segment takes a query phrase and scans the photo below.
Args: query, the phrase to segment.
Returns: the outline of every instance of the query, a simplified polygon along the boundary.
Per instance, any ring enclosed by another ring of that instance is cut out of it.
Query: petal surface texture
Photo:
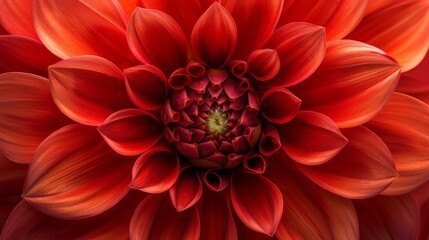
[[[19,1],[11,0],[0,0],[0,12],[2,13],[0,16],[0,23],[10,34],[14,34],[29,37],[34,39],[38,39],[37,34],[33,26],[32,5],[33,0],[17,0]]]

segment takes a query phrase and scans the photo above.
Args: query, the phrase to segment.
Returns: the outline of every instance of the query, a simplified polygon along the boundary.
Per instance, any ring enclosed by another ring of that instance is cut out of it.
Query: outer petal
[[[261,111],[263,116],[268,120],[273,123],[282,124],[287,122],[294,118],[298,112],[301,104],[301,100],[299,99],[292,93],[286,89],[282,88],[272,88],[265,93],[262,97],[261,102]]]
[[[156,116],[141,110],[135,109],[126,109],[115,113],[108,117],[102,125],[97,128],[108,144],[117,152],[122,155],[131,156],[140,154],[146,151],[154,145],[162,136],[163,128]]]
[[[122,73],[114,64],[105,59],[94,56],[81,56],[68,59],[51,66],[49,69],[50,83],[53,98],[56,104],[65,115],[82,124],[91,125],[99,125],[111,114],[118,110],[133,106],[127,95]]]
[[[132,175],[133,179],[132,180],[131,187],[149,193],[160,193],[169,190],[175,183],[178,178],[180,168],[179,163],[179,159],[175,152],[172,151],[165,147],[157,146],[148,151],[139,157],[135,163],[133,168]]]
[[[275,236],[279,239],[359,239],[358,223],[356,213],[350,200],[340,197],[325,190],[319,187],[307,179],[294,167],[290,165],[293,161],[282,151],[278,151],[276,154],[270,157],[270,162],[266,174],[279,188],[282,193],[284,202],[284,213]]]
[[[429,179],[429,106],[418,100],[405,94],[395,93],[390,101],[383,110],[377,117],[367,124],[368,128],[378,135],[387,145],[393,156],[399,176],[385,191],[384,194],[393,195],[403,194],[413,190]]]
[[[410,195],[401,195],[403,196],[387,197],[378,196],[374,198],[362,200],[355,200],[354,204],[359,220],[359,224],[361,239],[366,239],[370,240],[383,239],[401,240],[406,239],[417,239],[419,231],[419,214],[416,203]]]
[[[411,95],[423,101],[427,104],[429,104],[429,84],[427,84],[429,79],[429,50],[423,61],[416,67],[402,75],[397,88],[395,91],[401,92],[406,94]]]
[[[224,7],[222,7],[218,2],[214,2],[207,10],[197,21],[192,32],[191,42],[195,55],[203,62],[213,68],[217,68],[223,66],[230,57],[235,49],[237,37],[237,28],[233,18]]]
[[[48,49],[53,53],[63,59],[75,56],[88,54],[100,56],[114,62],[122,68],[136,62],[127,45],[125,33],[125,18],[120,6],[116,1],[112,0],[102,1],[104,2],[87,0],[76,1],[60,0],[33,0],[33,17],[36,30],[41,40]]]
[[[371,46],[358,42],[347,40],[339,40],[328,43],[326,55],[321,65],[315,73],[305,81],[290,90],[302,100],[302,108],[320,112],[332,118],[340,128],[358,126],[372,119],[383,107],[387,103],[397,84],[400,74],[400,66],[392,59],[380,50]]]
[[[24,73],[6,73],[0,75],[0,151],[4,156],[11,160],[20,163],[31,163],[34,152],[39,144],[51,133],[65,124],[67,120],[57,108],[52,100],[47,79],[35,75]]]
[[[230,186],[231,202],[237,215],[246,226],[255,231],[271,236],[275,234],[276,230],[282,216],[283,208],[283,201],[281,193],[275,185],[263,176],[254,174],[250,174],[239,171],[235,171],[232,176]]]
[[[129,96],[132,101],[140,108],[146,110],[156,110],[161,107],[164,103],[167,97],[167,81],[162,71],[154,66],[150,65],[142,65],[130,68],[129,68],[124,71],[127,90]]]
[[[367,4],[367,0],[341,0],[337,1],[325,0],[320,1],[306,0],[302,0],[298,1],[294,1],[282,14],[278,26],[282,26],[291,22],[307,22],[325,27],[328,41],[329,40],[341,39],[353,30],[363,18]]]
[[[121,7],[123,10],[127,20],[129,20],[129,19],[134,11],[137,7],[142,5],[141,0],[118,0],[118,1],[121,6]]]
[[[348,198],[366,198],[374,196],[378,194],[387,188],[397,176],[391,153],[381,139],[376,135],[364,127],[357,127],[353,128],[341,130],[350,142],[341,152],[328,162],[322,165],[314,166],[298,165],[299,169],[314,182],[326,189],[338,195]]]
[[[396,1],[377,10],[366,16],[359,25],[347,38],[355,39],[359,41],[365,42],[380,48],[385,51],[403,65],[403,71],[407,71],[418,65],[424,57],[429,47],[429,13],[429,2],[424,0],[413,0],[409,1]]]
[[[129,226],[132,215],[135,209],[143,198],[143,194],[136,192],[130,192],[124,199],[106,212],[94,217],[86,219],[73,221],[54,218],[44,214],[38,211],[25,201],[22,201],[15,209],[9,218],[0,238],[1,240],[14,239],[52,240],[59,239],[92,239],[96,240],[109,239],[113,239],[124,240],[129,239]]]
[[[27,37],[10,35],[6,35],[4,36],[0,36],[0,55],[2,56],[0,59],[0,73],[9,72],[25,72],[32,73],[43,76],[47,76],[47,67],[52,64],[60,60],[51,53],[39,42],[33,39]]]
[[[76,124],[67,126],[53,133],[40,145],[35,154],[27,176],[24,188],[24,198],[39,211],[57,218],[70,219],[79,219],[93,216],[102,213],[116,204],[128,191],[128,185],[131,180],[131,173],[132,161],[117,154],[102,140],[95,128]]]
[[[37,34],[33,26],[32,9],[32,0],[0,0],[0,23],[10,34],[14,34],[29,37],[34,39],[38,39]]]
[[[200,235],[200,220],[197,208],[195,206],[183,212],[178,212],[171,203],[167,194],[161,195],[150,195],[142,202],[136,210],[132,219],[130,227],[130,236],[132,240],[148,240],[157,239],[161,240],[178,239],[198,240]]]
[[[238,32],[237,41],[237,47],[234,54],[234,58],[242,58],[254,50],[258,48],[269,38],[276,26],[282,10],[283,4],[283,0],[272,0],[268,1],[262,0],[240,1],[234,0],[222,0],[221,3],[231,14],[236,23]]]
[[[175,184],[169,191],[170,197],[174,206],[179,212],[187,209],[195,204],[201,198],[202,192],[202,184],[201,179],[192,167],[188,167],[181,170],[180,176]]]
[[[290,23],[275,31],[264,46],[264,47],[277,50],[277,52],[280,58],[280,69],[276,76],[271,80],[260,83],[266,86],[289,86],[294,85],[304,80],[314,72],[319,66],[322,61],[325,54],[326,45],[325,32],[324,28],[307,23]]]
[[[316,165],[324,163],[328,161],[338,153],[348,142],[347,140],[339,130],[333,121],[324,115],[316,112],[302,111],[292,121],[286,124],[277,126],[283,148],[291,158],[300,163],[308,165]]]
[[[171,74],[176,69],[186,65],[187,55],[187,50],[186,39],[178,24],[170,16],[163,12],[156,10],[137,8],[133,14],[127,29],[127,39],[131,50],[139,60],[146,64],[151,64],[157,66],[167,74]]]

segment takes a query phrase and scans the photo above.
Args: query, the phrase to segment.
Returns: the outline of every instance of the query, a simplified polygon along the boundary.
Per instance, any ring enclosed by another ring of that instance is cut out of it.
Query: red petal
[[[254,51],[249,55],[247,60],[250,73],[254,76],[256,80],[263,81],[269,80],[273,78],[277,74],[280,69],[280,61],[279,56],[276,50],[268,49],[259,49]]]
[[[252,152],[251,152],[247,154],[246,155],[243,161],[243,171],[253,174],[263,174],[265,171],[268,164],[266,159],[260,154]]]
[[[131,18],[127,30],[127,39],[131,50],[139,60],[146,64],[151,64],[158,67],[168,75],[176,69],[185,66],[187,61],[187,50],[186,39],[180,27],[173,18],[161,11],[141,8],[137,8]]]
[[[231,14],[237,25],[238,36],[237,37],[237,49],[235,50],[234,57],[239,59],[244,57],[252,51],[260,47],[270,36],[274,30],[282,10],[283,2],[282,0],[269,0],[271,1],[261,0],[242,1],[236,0],[222,0],[222,4]]]
[[[127,90],[129,96],[132,101],[140,108],[146,110],[156,110],[162,106],[165,101],[167,97],[167,81],[162,71],[154,66],[150,65],[143,65],[129,68],[124,71]]]
[[[255,231],[271,236],[275,234],[278,225],[282,216],[283,208],[283,200],[280,191],[274,184],[264,177],[260,175],[250,174],[239,171],[235,171],[232,175],[231,184],[231,202],[237,215],[246,226]]]
[[[56,104],[65,115],[82,124],[91,125],[99,125],[111,114],[118,110],[132,106],[127,95],[122,73],[114,64],[105,59],[94,56],[82,56],[68,59],[51,66],[49,70],[52,95]]]
[[[20,193],[15,196],[12,195],[8,196],[0,197],[0,231],[4,227],[6,223],[8,218],[13,210],[16,206],[22,199],[23,198],[19,195],[22,193]],[[0,239],[3,239],[3,235],[1,235],[2,238]]]
[[[167,195],[163,194],[164,195],[150,195],[139,205],[135,212],[130,225],[130,235],[131,239],[140,240],[151,240],[156,239],[162,240],[177,239],[198,240],[200,235],[200,221],[197,208],[195,206],[183,212],[178,212],[171,203]]]
[[[259,149],[260,153],[261,153],[266,156],[269,156],[273,154],[278,150],[281,148],[281,139],[279,134],[276,128],[270,124],[268,123],[264,123],[263,125],[261,137],[260,136]]]
[[[64,127],[50,135],[39,147],[34,155],[34,159],[30,166],[24,188],[24,198],[39,211],[57,218],[70,219],[80,219],[98,215],[115,205],[128,191],[128,185],[131,180],[131,173],[132,161],[117,154],[105,143],[95,128],[76,124]]]
[[[223,66],[230,57],[235,49],[237,37],[237,29],[233,18],[224,7],[217,2],[214,2],[201,16],[196,23],[192,32],[191,40],[194,53],[201,61],[213,68],[217,68]]]
[[[36,30],[41,40],[50,51],[61,58],[65,59],[71,57],[81,55],[96,55],[117,63],[120,67],[124,67],[134,63],[135,59],[132,55],[127,44],[125,30],[125,19],[118,3],[113,0],[109,0],[101,2],[97,1],[84,0],[76,2],[65,0],[35,0],[33,6],[33,17]]]
[[[387,103],[397,84],[400,73],[400,65],[380,50],[374,47],[358,42],[347,40],[339,40],[328,43],[326,55],[322,63],[316,72],[309,78],[300,84],[290,90],[303,101],[302,108],[319,112],[325,114],[335,121],[339,128],[344,128],[358,126],[372,119],[383,107]]]
[[[283,12],[279,21],[279,26],[292,22],[306,22],[325,27],[328,41],[329,40],[341,39],[353,30],[363,18],[367,4],[367,0],[342,0],[338,1],[324,0],[320,1],[304,0],[295,1]]]
[[[339,130],[333,121],[324,115],[316,112],[303,111],[298,114],[294,120],[286,124],[277,126],[278,131],[281,138],[282,146],[283,148],[291,158],[300,163],[308,165],[318,165],[327,162],[341,151],[348,141]]]
[[[399,175],[387,189],[382,193],[390,195],[398,195],[410,192],[429,179],[429,110],[429,106],[418,100],[410,96],[398,93],[394,93],[390,101],[386,106],[381,113],[376,116],[372,121],[367,124],[368,128],[378,135],[386,144],[391,152]]]
[[[0,73],[9,72],[25,72],[32,73],[47,77],[47,67],[60,60],[51,53],[39,42],[31,38],[20,36],[6,35],[4,36],[0,36],[0,55],[2,56],[0,59]]]
[[[325,54],[326,45],[325,32],[324,28],[306,23],[290,23],[275,31],[264,46],[267,48],[276,49],[280,59],[281,68],[277,75],[271,80],[260,83],[266,86],[289,86],[294,85],[304,80],[316,70],[322,61]]]
[[[65,124],[67,121],[65,117],[57,108],[53,102],[49,88],[49,84],[47,79],[35,75],[24,73],[6,73],[0,75],[0,151],[10,160],[20,163],[29,163],[32,161],[34,152],[39,144],[50,134]]]
[[[106,120],[98,129],[105,140],[115,151],[122,155],[131,156],[140,154],[146,151],[150,148],[162,137],[163,131],[163,127],[157,118],[153,115],[144,111],[136,109],[126,109],[115,113],[108,117]]]
[[[289,165],[294,162],[282,151],[279,151],[269,159],[270,163],[266,173],[273,182],[279,188],[282,193],[284,202],[284,211],[276,235],[278,239],[358,239],[359,234],[357,217],[351,201],[331,193],[319,187],[306,178],[297,169]]]
[[[141,0],[118,0],[118,1],[121,6],[121,7],[125,14],[127,20],[129,20],[132,14],[137,7],[142,5],[141,2]]]
[[[407,71],[418,65],[424,57],[429,47],[429,2],[424,0],[412,0],[410,1],[397,1],[379,9],[368,15],[363,19],[359,25],[347,38],[354,39],[371,44],[372,45],[381,48],[403,65],[403,71]]]
[[[0,153],[0,172],[2,173],[0,176],[0,197],[6,196],[21,195],[24,181],[28,167],[28,165],[20,164],[15,163],[9,160]]]
[[[416,204],[410,195],[401,195],[403,196],[388,197],[378,196],[378,197],[362,200],[355,200],[354,204],[359,220],[360,235],[361,239],[417,239],[419,231],[419,213]]]
[[[134,192],[130,192],[124,199],[117,204],[111,209],[97,216],[91,218],[79,220],[66,220],[54,218],[46,215],[38,211],[25,201],[22,201],[15,209],[9,218],[5,227],[2,233],[2,239],[31,239],[35,240],[58,239],[129,239],[129,226],[132,215],[137,206],[143,198],[143,194]]]
[[[169,190],[174,184],[178,178],[179,174],[179,158],[175,153],[162,147],[154,147],[138,158],[134,165],[132,175],[133,179],[130,187],[149,193],[160,193]]]
[[[379,137],[364,127],[354,127],[356,128],[345,129],[341,130],[350,142],[343,150],[327,163],[321,165],[315,166],[298,165],[299,169],[309,178],[322,187],[334,193],[347,198],[366,198],[374,196],[386,189],[398,175],[395,169],[392,156],[387,147]]]
[[[203,195],[201,213],[200,212],[201,224],[201,234],[200,239],[213,240],[237,240],[237,231],[231,211],[224,193],[218,193],[211,191],[205,191]]]
[[[2,0],[0,3],[0,23],[10,34],[14,34],[29,37],[34,39],[38,39],[37,34],[33,26],[32,5],[33,0]]]
[[[280,124],[286,123],[294,118],[298,112],[302,101],[286,89],[282,88],[272,88],[262,95],[261,103],[262,115],[268,120],[273,123]]]
[[[194,205],[201,198],[202,192],[202,183],[200,178],[197,174],[192,167],[188,167],[181,170],[180,176],[177,180],[176,184],[169,190],[171,200],[176,209],[180,212],[185,210]]]

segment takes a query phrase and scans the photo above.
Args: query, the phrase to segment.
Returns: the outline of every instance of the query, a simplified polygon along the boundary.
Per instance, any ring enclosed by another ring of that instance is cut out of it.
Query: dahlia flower
[[[299,0],[191,0],[187,1],[127,0],[0,0],[0,209],[1,239],[352,239],[427,239],[429,220],[429,55],[429,1],[425,0]]]

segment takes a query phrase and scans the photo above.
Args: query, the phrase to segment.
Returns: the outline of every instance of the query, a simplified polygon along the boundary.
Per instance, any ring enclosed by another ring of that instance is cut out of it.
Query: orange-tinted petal
[[[192,167],[187,167],[182,169],[179,177],[176,182],[174,186],[170,188],[169,192],[171,200],[178,212],[183,211],[194,205],[201,198],[202,192],[202,183],[200,178],[197,173]]]
[[[385,142],[392,154],[399,175],[387,189],[382,193],[390,195],[398,195],[410,192],[429,179],[429,106],[422,102],[408,95],[398,93],[394,93],[391,99],[382,112],[366,125],[370,129],[380,137]]]
[[[283,88],[272,88],[262,95],[261,102],[261,111],[263,116],[269,121],[273,123],[280,124],[286,123],[295,117],[299,110],[301,104],[301,100],[299,99],[288,90]]]
[[[419,231],[419,213],[416,204],[410,195],[394,196],[395,197],[378,196],[373,198],[362,200],[357,200],[353,201],[359,220],[360,238],[371,240],[384,239],[400,240],[409,239],[417,239]]]
[[[119,4],[113,0],[101,1],[82,0],[77,2],[65,0],[35,0],[33,3],[33,16],[35,28],[41,40],[48,49],[53,53],[63,59],[75,56],[88,54],[100,56],[118,64],[121,67],[125,67],[135,63],[135,59],[132,55],[127,45],[125,29],[125,18]]]
[[[235,21],[237,28],[237,48],[235,49],[234,58],[240,59],[247,55],[252,51],[258,48],[269,38],[276,26],[283,6],[283,0],[272,0],[268,1],[264,0],[252,0],[248,1],[232,0],[222,0],[221,2],[225,9],[229,11]]]
[[[115,153],[103,140],[95,128],[76,124],[64,127],[50,135],[39,147],[35,153],[33,161],[30,166],[24,188],[24,198],[39,211],[57,218],[68,219],[79,219],[94,216],[103,212],[115,205],[128,191],[128,186],[131,181],[131,175],[132,161]]]
[[[200,235],[200,220],[197,208],[195,206],[183,212],[178,212],[172,204],[167,194],[160,195],[151,195],[145,198],[145,199],[138,207],[133,216],[130,227],[130,237],[134,240],[151,240],[156,239],[162,240],[177,239],[198,240]]]
[[[319,112],[324,114],[331,118],[341,128],[357,126],[362,124],[373,118],[383,107],[387,103],[397,84],[400,74],[400,65],[380,50],[374,47],[359,42],[348,40],[337,40],[329,43],[327,48],[326,55],[322,63],[316,72],[309,78],[300,84],[290,90],[302,100],[302,108]]]
[[[294,1],[282,14],[278,26],[282,26],[291,22],[307,22],[325,27],[328,41],[329,40],[341,39],[353,30],[361,20],[364,15],[367,4],[367,0],[341,0],[337,1],[327,0],[318,1],[308,0],[301,0],[299,1]]]
[[[164,75],[161,70],[154,66],[150,65],[141,65],[135,67],[129,68],[124,71],[127,90],[129,96],[132,101],[140,108],[146,110],[156,110],[161,107],[164,103],[167,97],[167,81]]]
[[[275,234],[278,225],[282,216],[283,208],[283,200],[279,190],[271,181],[260,175],[247,173],[237,170],[232,175],[230,186],[231,202],[236,214],[246,226],[255,231],[271,236]]]
[[[187,50],[186,39],[180,27],[175,20],[165,13],[157,10],[138,8],[134,11],[127,29],[127,39],[131,50],[138,59],[144,63],[154,65],[161,69],[165,74],[170,75],[175,69],[186,66],[187,54]]]
[[[136,8],[142,5],[141,2],[143,0],[118,0],[119,4],[120,4],[123,11],[125,15],[127,21],[128,20],[129,20],[131,16],[135,9]]]
[[[38,211],[25,201],[22,201],[14,210],[7,222],[0,239],[4,240],[11,239],[29,239],[36,240],[59,239],[94,239],[98,240],[107,239],[124,240],[129,239],[129,225],[135,209],[142,200],[145,195],[139,192],[130,192],[117,204],[112,208],[101,214],[87,219],[77,220],[66,220],[54,218],[44,214]]]
[[[298,165],[299,169],[314,182],[326,189],[338,195],[348,198],[366,198],[374,196],[380,193],[388,187],[397,176],[392,156],[387,147],[378,136],[363,126],[347,129],[343,129],[342,132],[349,141],[348,145],[338,154],[328,162],[321,165],[314,166]]]
[[[50,67],[49,72],[51,89],[53,98],[56,104],[63,113],[72,119],[82,124],[91,125],[100,125],[108,116],[116,111],[132,106],[127,94],[121,70],[112,63],[105,59],[94,56],[79,56],[62,61]]]
[[[324,28],[307,23],[290,23],[276,30],[268,40],[264,47],[277,50],[277,52],[280,58],[280,69],[276,76],[272,79],[259,84],[266,86],[289,86],[294,85],[304,80],[316,70],[322,61],[325,54],[326,45],[325,32]]]
[[[359,25],[347,38],[358,40],[378,47],[383,50],[396,59],[399,63],[403,65],[403,71],[407,71],[418,65],[424,57],[429,47],[429,2],[425,0],[413,0],[409,1],[396,1],[380,8],[374,11],[363,19]]]
[[[237,37],[237,28],[233,18],[227,10],[219,3],[215,2],[203,13],[194,26],[191,37],[192,47],[196,56],[203,62],[213,68],[217,68],[223,66],[230,57],[235,49]]]
[[[29,37],[34,39],[38,39],[37,34],[33,26],[32,5],[33,0],[0,0],[0,23],[10,34],[14,34]]]
[[[131,156],[140,154],[146,151],[154,145],[162,136],[163,128],[156,116],[147,112],[137,109],[125,109],[115,113],[108,117],[104,123],[97,128],[107,143],[117,152],[122,155]]]
[[[2,56],[0,59],[0,73],[9,72],[27,72],[47,77],[47,67],[52,64],[60,60],[50,52],[39,42],[33,39],[27,37],[11,35],[6,35],[4,36],[0,36],[0,55]]]
[[[308,165],[317,165],[328,161],[338,153],[348,142],[332,120],[322,114],[308,111],[302,111],[290,122],[283,125],[278,125],[276,126],[278,130],[283,148],[291,158],[300,163]]]
[[[26,73],[15,73],[0,74],[0,151],[10,160],[20,163],[29,163],[32,161],[34,152],[39,144],[51,133],[66,124],[67,120],[63,114],[59,111],[52,100],[48,80],[39,76]]]
[[[290,165],[293,161],[283,151],[278,151],[276,154],[270,157],[270,163],[267,169],[267,175],[280,190],[282,192],[284,204],[284,210],[283,215],[276,233],[277,239],[352,239],[357,240],[359,234],[357,217],[350,200],[340,197],[321,188],[307,179],[296,169]]]

